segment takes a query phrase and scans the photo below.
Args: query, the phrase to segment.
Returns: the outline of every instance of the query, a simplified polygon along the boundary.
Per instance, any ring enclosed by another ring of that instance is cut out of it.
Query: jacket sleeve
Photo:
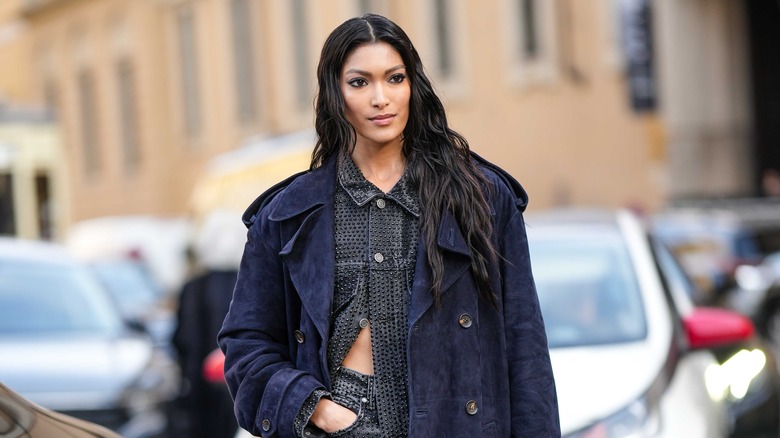
[[[507,352],[510,384],[511,416],[512,437],[530,436],[544,438],[560,437],[560,430],[557,397],[543,320],[532,274],[524,219],[521,210],[510,202],[506,202],[506,213],[509,218],[502,230],[498,230],[500,258]]]
[[[273,240],[263,238],[272,227],[267,219],[259,218],[250,228],[230,308],[218,337],[219,346],[225,354],[225,375],[229,390],[234,400],[234,409],[239,425],[255,435],[265,437],[295,437],[294,424],[295,418],[307,397],[315,390],[324,386],[311,375],[295,367],[290,356],[288,321],[283,267],[279,255],[279,249],[270,244]]]

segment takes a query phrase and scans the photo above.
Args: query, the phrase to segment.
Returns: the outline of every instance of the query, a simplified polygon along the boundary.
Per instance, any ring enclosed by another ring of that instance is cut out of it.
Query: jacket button
[[[478,407],[476,401],[472,400],[471,400],[466,403],[465,408],[468,415],[475,415],[478,411]]]
[[[469,314],[465,313],[459,317],[458,321],[462,328],[467,328],[471,327],[473,321],[471,316]]]
[[[382,263],[384,260],[384,256],[380,253],[376,253],[374,256],[375,261],[378,263]]]
[[[381,209],[385,208],[386,204],[385,200],[380,198],[381,199],[377,199],[376,203],[377,207]]]
[[[294,332],[294,336],[296,340],[299,344],[301,344],[305,342],[305,337],[304,333],[299,330],[295,330]]]
[[[267,432],[268,431],[270,430],[271,426],[270,420],[266,419],[263,419],[261,425],[262,429]]]

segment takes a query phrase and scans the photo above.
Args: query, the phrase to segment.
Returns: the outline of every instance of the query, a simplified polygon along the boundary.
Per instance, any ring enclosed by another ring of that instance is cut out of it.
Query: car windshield
[[[646,335],[646,324],[640,291],[628,252],[618,232],[592,232],[571,234],[557,233],[530,240],[530,247],[533,271],[547,332],[549,347],[553,348],[630,342],[644,339]]]
[[[160,292],[154,285],[141,266],[131,261],[107,261],[92,264],[92,268],[100,280],[119,303],[122,308],[132,311],[153,305],[160,297]]]
[[[60,265],[36,263],[18,260],[0,260],[0,336],[31,334],[43,332],[56,332],[62,334],[87,331],[107,333],[119,330],[122,324],[114,303],[87,269],[72,265]]]

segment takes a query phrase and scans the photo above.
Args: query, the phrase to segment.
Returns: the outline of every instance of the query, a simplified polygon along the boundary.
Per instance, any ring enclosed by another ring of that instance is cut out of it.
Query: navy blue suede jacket
[[[494,244],[500,255],[490,274],[497,297],[495,305],[478,294],[470,269],[471,254],[454,216],[445,212],[438,229],[438,244],[444,259],[443,295],[440,306],[435,304],[430,290],[431,274],[424,245],[419,245],[411,300],[407,349],[409,377],[409,437],[524,437],[541,438],[560,437],[557,399],[544,327],[530,265],[523,213],[529,199],[520,184],[505,171],[474,155],[493,188],[488,197],[493,213]],[[231,306],[217,341],[226,355],[225,373],[240,426],[261,437],[295,437],[294,420],[308,394],[319,388],[330,389],[326,358],[334,283],[334,195],[337,160],[332,159],[316,170],[297,174],[268,190],[251,205],[242,219],[250,229]]]

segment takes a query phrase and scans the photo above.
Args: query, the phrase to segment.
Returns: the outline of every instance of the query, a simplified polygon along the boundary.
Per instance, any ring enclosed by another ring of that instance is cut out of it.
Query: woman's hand
[[[345,428],[353,424],[357,420],[357,415],[349,409],[336,403],[331,400],[325,398],[321,398],[318,403],[309,421],[328,434]]]

